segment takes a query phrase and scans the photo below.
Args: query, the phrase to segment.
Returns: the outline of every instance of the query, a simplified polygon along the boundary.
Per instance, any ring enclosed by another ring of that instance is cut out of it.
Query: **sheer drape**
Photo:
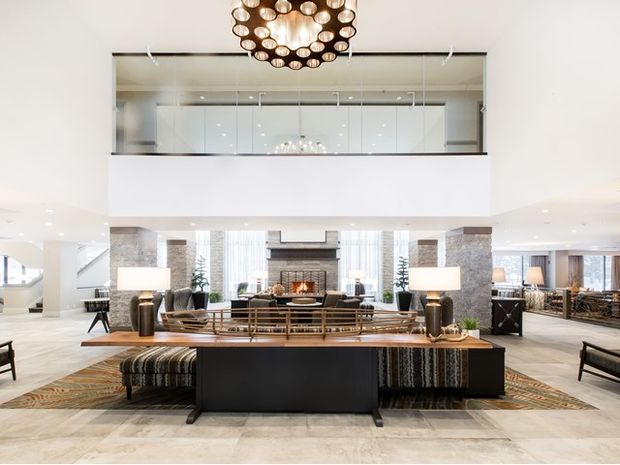
[[[377,299],[381,288],[381,277],[382,273],[381,266],[382,262],[381,245],[381,231],[342,231],[340,237],[340,242],[341,252],[339,264],[340,289],[350,294],[354,294],[354,282],[348,278],[350,271],[356,270],[360,270],[364,272],[365,278],[361,280],[364,285],[366,294],[374,294]]]
[[[266,253],[266,235],[265,231],[228,231],[225,233],[224,290],[224,294],[227,300],[236,298],[237,294],[237,287],[240,282],[245,282],[249,283],[248,291],[256,291],[256,279],[253,277],[255,272],[267,270]],[[270,284],[263,282],[263,289]]]
[[[576,283],[579,287],[583,287],[583,256],[569,256],[568,264],[569,266],[569,285]]]
[[[611,256],[612,261],[611,272],[612,279],[611,280],[611,290],[620,290],[620,256]]]
[[[544,283],[541,287],[546,287],[547,279],[547,256],[529,256],[529,267],[541,267]]]

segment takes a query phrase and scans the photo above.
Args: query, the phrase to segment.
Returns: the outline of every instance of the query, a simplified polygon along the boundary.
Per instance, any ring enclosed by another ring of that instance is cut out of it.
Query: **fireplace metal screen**
[[[312,294],[321,295],[325,293],[326,289],[326,271],[280,271],[280,283],[284,286],[286,294],[294,294],[299,292],[300,283],[309,283],[305,288],[308,289],[312,289]]]

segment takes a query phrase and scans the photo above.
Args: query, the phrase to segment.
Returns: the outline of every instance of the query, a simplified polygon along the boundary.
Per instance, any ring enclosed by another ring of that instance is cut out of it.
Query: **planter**
[[[406,291],[398,291],[397,294],[397,307],[399,311],[407,311],[410,309],[413,296],[412,292]]]
[[[209,293],[207,292],[195,292],[193,293],[192,294],[192,298],[194,305],[194,309],[202,309],[206,310],[208,305],[209,299]]]
[[[478,329],[474,329],[476,330],[466,330],[468,335],[475,338],[480,339],[480,330]]]

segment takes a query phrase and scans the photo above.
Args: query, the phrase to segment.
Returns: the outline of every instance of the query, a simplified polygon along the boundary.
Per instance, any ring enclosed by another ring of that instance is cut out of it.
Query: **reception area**
[[[120,1],[116,2],[9,0],[0,4],[2,174],[0,211],[0,463],[618,463],[620,413],[620,188],[616,109],[620,103],[614,54],[620,6],[609,0],[483,0],[446,2],[355,0]]]

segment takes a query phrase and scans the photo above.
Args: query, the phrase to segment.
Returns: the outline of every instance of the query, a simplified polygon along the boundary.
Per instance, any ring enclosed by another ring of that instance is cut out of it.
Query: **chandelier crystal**
[[[334,61],[339,53],[347,51],[350,46],[349,40],[357,33],[356,23],[357,0],[233,0],[232,16],[234,20],[233,33],[239,37],[241,47],[252,54],[258,61],[267,61],[276,68],[288,67],[294,71],[305,67],[317,68],[324,62]]]

